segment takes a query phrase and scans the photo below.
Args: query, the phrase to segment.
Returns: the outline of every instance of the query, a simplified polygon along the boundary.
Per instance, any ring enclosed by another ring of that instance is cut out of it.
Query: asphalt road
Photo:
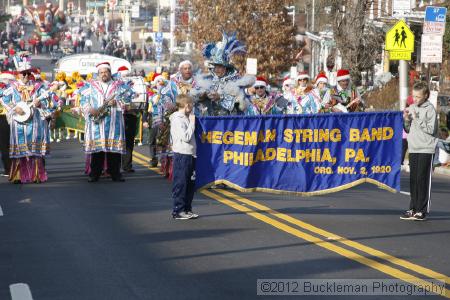
[[[145,166],[145,157],[136,155],[135,167],[138,172],[126,176],[126,183],[115,183],[106,179],[91,185],[83,173],[84,157],[80,144],[73,140],[53,145],[51,158],[46,159],[50,180],[44,184],[16,185],[8,183],[6,178],[0,178],[0,299],[18,299],[14,284],[23,283],[18,289],[27,287],[33,300],[168,299],[257,299],[257,279],[391,279],[402,278],[406,280],[444,277],[448,283],[449,265],[450,227],[449,178],[433,177],[432,212],[427,222],[400,221],[399,216],[406,208],[409,200],[407,195],[390,193],[371,185],[363,185],[337,193],[307,198],[256,193],[242,194],[232,190],[210,190],[197,194],[194,200],[194,210],[202,216],[198,220],[181,221],[171,219],[170,182]],[[402,178],[402,191],[408,191],[408,178],[406,173]],[[138,151],[146,156],[147,147],[139,147]],[[382,296],[370,296],[363,299],[386,299]],[[407,299],[399,296],[388,299]],[[339,299],[347,299],[353,297],[343,296]]]

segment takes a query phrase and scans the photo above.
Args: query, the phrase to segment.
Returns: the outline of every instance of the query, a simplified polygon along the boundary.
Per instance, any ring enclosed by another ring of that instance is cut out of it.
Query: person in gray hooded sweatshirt
[[[409,133],[407,140],[408,141],[410,172],[410,208],[400,218],[406,220],[414,220],[419,221],[426,220],[426,216],[429,212],[429,205],[431,189],[431,177],[433,156],[438,141],[437,136],[438,127],[437,114],[435,108],[428,100],[430,93],[428,85],[424,82],[419,82],[414,85],[412,95],[415,102],[405,110],[403,114],[405,131]]]
[[[192,212],[192,201],[194,196],[195,186],[195,169],[196,143],[194,134],[195,128],[195,116],[193,113],[193,99],[187,95],[178,95],[176,99],[176,103],[178,110],[170,116],[170,128],[172,147],[174,153],[173,162],[173,182],[172,191],[173,205],[172,218],[179,220],[194,219],[199,216]]]

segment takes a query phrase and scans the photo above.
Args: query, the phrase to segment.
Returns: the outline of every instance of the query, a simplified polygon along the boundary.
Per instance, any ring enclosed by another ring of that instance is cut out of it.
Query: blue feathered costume
[[[244,89],[247,87],[252,86],[255,81],[255,77],[247,75],[241,77],[236,69],[230,62],[233,55],[238,54],[246,54],[246,47],[236,37],[236,33],[229,34],[222,32],[222,41],[217,43],[209,43],[204,46],[203,51],[203,56],[209,60],[210,69],[210,74],[196,77],[198,88],[193,92],[193,96],[197,98],[196,100],[206,106],[208,115],[223,115],[242,114],[246,109],[246,105]],[[217,65],[226,67],[226,73],[221,77],[213,71]],[[215,101],[211,96],[217,93],[220,98]]]

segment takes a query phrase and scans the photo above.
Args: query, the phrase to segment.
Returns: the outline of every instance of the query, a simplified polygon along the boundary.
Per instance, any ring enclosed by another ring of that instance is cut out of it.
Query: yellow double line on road
[[[427,286],[431,286],[430,282],[391,265],[396,265],[404,269],[411,271],[428,279],[432,279],[446,283],[450,283],[450,278],[447,276],[403,259],[398,258],[386,253],[340,236],[272,209],[266,206],[225,190],[217,189],[213,192],[205,189],[201,193],[224,204],[287,233],[312,243],[335,253],[379,271],[390,276],[415,285]],[[147,162],[149,158],[139,153],[135,152],[134,160],[138,163],[154,171],[159,172],[158,168],[151,168]],[[445,289],[441,295],[450,298],[450,289]],[[366,256],[352,250],[356,250],[370,255]],[[353,249],[351,250],[345,248],[337,244],[341,244]],[[372,258],[371,257],[384,261],[383,263]]]

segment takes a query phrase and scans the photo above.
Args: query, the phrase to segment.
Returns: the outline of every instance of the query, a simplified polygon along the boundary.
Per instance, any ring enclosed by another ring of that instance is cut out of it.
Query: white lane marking
[[[400,192],[400,193],[405,195],[410,196],[410,193],[409,192],[401,191]]]
[[[10,285],[10,291],[12,300],[33,300],[30,289],[28,285],[23,283],[18,283]]]
[[[2,209],[0,205],[0,216],[4,216],[3,210]]]

